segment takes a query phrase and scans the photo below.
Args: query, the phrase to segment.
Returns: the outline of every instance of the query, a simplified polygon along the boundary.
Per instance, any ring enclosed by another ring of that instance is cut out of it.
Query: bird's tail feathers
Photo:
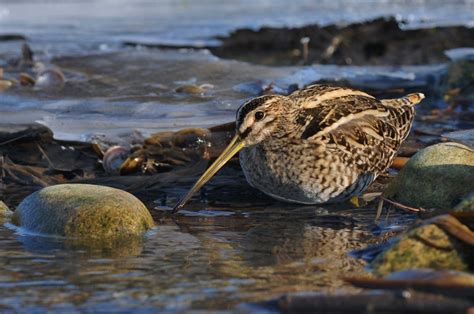
[[[425,97],[423,93],[412,93],[403,97],[395,99],[387,99],[381,100],[382,103],[386,105],[396,106],[407,105],[413,106],[421,102]]]

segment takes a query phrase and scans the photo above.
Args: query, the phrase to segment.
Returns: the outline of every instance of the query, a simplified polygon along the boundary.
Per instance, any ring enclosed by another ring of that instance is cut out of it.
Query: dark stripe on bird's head
[[[251,131],[252,130],[250,126],[249,128],[247,128],[244,132],[240,134],[240,137],[243,139],[247,137],[247,136]]]
[[[261,106],[269,99],[270,99],[275,96],[269,95],[264,95],[266,96],[261,96],[248,101],[241,106],[238,110],[236,116],[236,123],[237,129],[240,127],[245,119],[248,113]]]

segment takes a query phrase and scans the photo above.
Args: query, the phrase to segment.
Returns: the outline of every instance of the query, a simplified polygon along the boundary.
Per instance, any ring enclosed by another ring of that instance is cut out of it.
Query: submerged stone
[[[400,236],[397,241],[373,260],[372,265],[374,272],[379,275],[386,275],[393,272],[410,269],[419,268],[428,268],[442,270],[451,270],[468,271],[472,269],[474,254],[472,243],[466,243],[466,240],[472,242],[472,231],[453,217],[446,215],[436,217]]]
[[[391,198],[403,204],[414,207],[451,209],[464,197],[474,190],[472,183],[474,182],[474,151],[468,147],[457,143],[442,143],[425,148],[412,157],[406,165],[389,185],[384,193],[385,197]]]
[[[143,203],[130,193],[117,189],[109,187],[84,184],[62,184],[48,187],[34,193],[25,198],[20,204],[14,214],[13,219],[14,223],[30,231],[39,233],[64,236],[70,238],[98,240],[120,238],[132,236],[140,236],[154,225],[152,217]]]

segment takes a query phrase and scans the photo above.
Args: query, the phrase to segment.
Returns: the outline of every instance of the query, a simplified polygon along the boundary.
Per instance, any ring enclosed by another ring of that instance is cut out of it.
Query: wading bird
[[[425,97],[420,93],[413,93],[401,98],[379,100],[364,92],[354,89],[321,85],[311,85],[288,96],[276,95],[267,95],[255,98],[245,103],[238,109],[236,117],[236,134],[229,145],[174,208],[173,212],[177,211],[230,159],[239,151],[240,163],[248,183],[268,195],[281,201],[305,204],[317,204],[343,201],[360,194],[383,172],[390,166],[400,145],[409,133],[415,114],[414,106]]]

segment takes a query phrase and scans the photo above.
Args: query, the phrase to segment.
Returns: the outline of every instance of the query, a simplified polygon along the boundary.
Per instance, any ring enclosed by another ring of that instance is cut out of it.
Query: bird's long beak
[[[232,157],[244,147],[244,142],[238,134],[236,134],[230,143],[221,154],[215,161],[204,173],[198,180],[191,189],[177,204],[171,213],[175,213],[181,209],[185,204],[192,196],[196,192],[216,174]]]

